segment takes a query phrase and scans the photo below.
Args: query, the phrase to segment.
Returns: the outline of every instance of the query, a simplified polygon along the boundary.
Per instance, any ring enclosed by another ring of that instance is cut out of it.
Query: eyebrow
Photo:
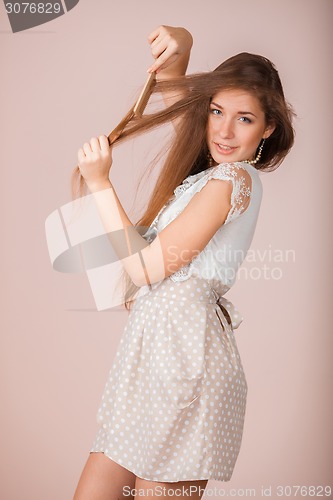
[[[248,111],[239,111],[238,114],[243,115],[251,115],[257,118],[258,117],[254,114]],[[223,107],[220,105],[214,102],[211,102],[211,105],[213,105],[222,110],[223,110]]]

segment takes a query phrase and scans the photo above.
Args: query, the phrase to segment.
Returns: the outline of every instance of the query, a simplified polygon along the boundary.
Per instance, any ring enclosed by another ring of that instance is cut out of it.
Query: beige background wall
[[[298,112],[296,146],[277,172],[262,175],[265,196],[252,248],[256,261],[243,263],[243,274],[228,296],[245,317],[236,335],[249,387],[247,412],[242,447],[231,482],[210,482],[210,488],[255,488],[259,498],[262,484],[274,488],[278,485],[325,485],[332,482],[332,308],[331,304],[332,152],[332,97],[331,34],[332,2],[328,0],[206,0],[150,0],[113,2],[81,0],[71,12],[49,23],[21,33],[12,34],[2,3],[0,7],[1,108],[1,281],[2,285],[1,384],[1,467],[0,496],[5,500],[55,500],[71,498],[97,429],[95,416],[107,375],[128,314],[120,310],[97,313],[86,275],[60,274],[51,268],[44,233],[45,218],[54,210],[70,200],[69,179],[79,147],[93,136],[109,132],[128,108],[144,80],[151,58],[146,36],[160,24],[186,26],[193,34],[195,42],[189,71],[211,70],[223,59],[242,51],[264,54],[277,65],[288,98]],[[150,148],[157,150],[158,133],[116,149],[111,176],[121,201],[133,217],[132,198],[137,181],[151,155]],[[146,194],[143,190],[136,205],[142,207]],[[273,255],[260,260],[260,255],[270,249]],[[283,262],[273,261],[277,251],[281,252]],[[287,259],[287,250],[294,252],[295,259]]]

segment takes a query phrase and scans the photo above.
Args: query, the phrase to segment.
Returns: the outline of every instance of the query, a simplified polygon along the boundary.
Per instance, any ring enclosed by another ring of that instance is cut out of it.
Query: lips
[[[215,147],[218,153],[223,154],[230,154],[236,150],[238,148],[236,147],[232,147],[228,145],[220,143],[216,143],[214,142]]]

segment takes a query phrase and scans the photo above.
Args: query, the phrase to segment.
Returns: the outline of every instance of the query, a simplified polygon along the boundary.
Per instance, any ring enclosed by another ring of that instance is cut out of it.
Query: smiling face
[[[207,129],[207,144],[214,161],[218,164],[225,162],[234,162],[254,159],[256,151],[262,139],[270,136],[274,130],[274,125],[267,125],[265,119],[265,115],[258,98],[245,90],[239,89],[234,89],[230,90],[223,90],[214,95],[211,101]]]

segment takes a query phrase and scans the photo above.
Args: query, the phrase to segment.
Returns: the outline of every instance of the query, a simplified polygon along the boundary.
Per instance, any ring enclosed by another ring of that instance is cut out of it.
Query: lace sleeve
[[[232,182],[233,189],[231,195],[231,208],[224,223],[224,225],[235,219],[244,212],[248,207],[250,202],[252,191],[252,179],[246,168],[239,163],[223,163],[218,165],[214,168],[203,178],[203,182],[199,186],[197,192],[199,192],[207,183],[210,179],[218,179]]]

